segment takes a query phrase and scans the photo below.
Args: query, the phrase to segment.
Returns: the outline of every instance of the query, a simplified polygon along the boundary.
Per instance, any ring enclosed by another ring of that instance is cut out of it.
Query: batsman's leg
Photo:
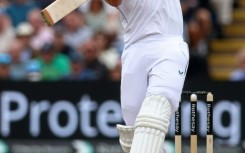
[[[125,153],[130,153],[130,151],[133,139],[134,133],[134,127],[132,126],[117,125],[117,126],[119,133],[119,141],[122,148]]]
[[[139,113],[136,119],[134,136],[132,146],[130,153],[162,153],[163,151],[163,143],[167,132],[169,127],[171,114],[171,106],[169,100],[165,97],[161,95],[151,95],[147,97],[146,97],[143,103]]]

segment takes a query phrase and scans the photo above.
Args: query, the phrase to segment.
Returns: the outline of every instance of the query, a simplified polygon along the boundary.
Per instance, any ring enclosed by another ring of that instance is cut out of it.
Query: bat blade
[[[45,22],[50,26],[54,25],[56,23],[71,12],[73,11],[81,5],[87,1],[88,0],[56,0],[40,12]]]

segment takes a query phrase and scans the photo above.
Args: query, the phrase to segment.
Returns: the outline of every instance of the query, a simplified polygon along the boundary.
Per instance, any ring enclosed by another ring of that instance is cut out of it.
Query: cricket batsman
[[[121,97],[121,103],[123,118],[127,125],[118,125],[120,138],[119,139],[123,150],[127,153],[165,153],[163,146],[166,134],[168,133],[171,115],[176,111],[179,106],[179,102],[185,79],[189,60],[189,51],[188,46],[183,40],[183,19],[180,0],[106,0],[107,3],[119,9],[121,22],[125,32],[124,37],[125,47],[121,58],[122,62]]]

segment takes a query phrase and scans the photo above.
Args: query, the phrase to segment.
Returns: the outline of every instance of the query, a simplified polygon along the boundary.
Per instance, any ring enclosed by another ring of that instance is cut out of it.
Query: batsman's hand
[[[105,0],[105,2],[114,7],[117,7],[121,4],[122,0]]]

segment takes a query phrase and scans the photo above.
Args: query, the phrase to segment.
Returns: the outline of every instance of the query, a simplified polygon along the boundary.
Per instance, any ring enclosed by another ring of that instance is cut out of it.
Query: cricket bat
[[[60,20],[71,12],[73,11],[81,5],[85,3],[88,0],[56,0],[40,12],[44,20],[47,24],[47,25],[51,26],[58,22]]]

